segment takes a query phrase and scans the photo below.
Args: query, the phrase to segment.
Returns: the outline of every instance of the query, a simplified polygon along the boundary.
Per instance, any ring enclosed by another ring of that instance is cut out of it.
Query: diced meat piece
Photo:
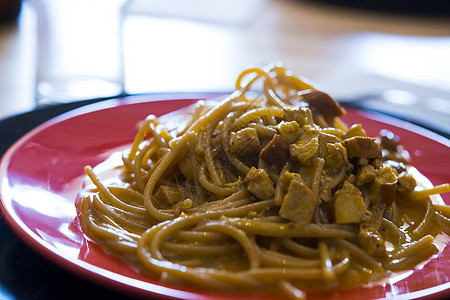
[[[306,166],[311,166],[318,155],[319,147],[319,141],[317,137],[316,138],[312,138],[309,142],[301,144],[291,144],[289,148],[289,150],[291,157],[302,164]]]
[[[248,191],[258,198],[262,200],[271,198],[275,192],[274,183],[269,177],[266,171],[262,169],[258,169],[253,166],[246,175],[244,179],[243,183],[246,187]]]
[[[231,135],[230,142],[230,151],[236,154],[241,157],[248,157],[253,156],[259,154],[260,150],[261,150],[261,146],[256,129],[247,127],[247,128],[241,130]]]
[[[380,131],[380,145],[382,149],[386,149],[390,151],[397,151],[397,147],[399,146],[399,137],[390,131],[385,129],[384,129]]]
[[[357,223],[361,223],[364,216],[367,212],[367,208],[366,207],[363,199],[362,192],[351,183],[349,181],[345,181],[342,188],[340,190],[336,191],[329,203],[331,216],[334,217],[335,222],[339,224]]]
[[[154,199],[163,207],[169,207],[172,205],[177,203],[186,198],[186,195],[179,189],[178,188],[166,185],[161,185],[158,190],[153,196],[153,200]]]
[[[327,146],[327,150],[328,154],[325,158],[325,168],[332,170],[335,172],[337,172],[343,168],[343,167],[348,161],[346,148],[340,143],[328,143]]]
[[[305,125],[313,125],[313,117],[310,109],[303,107],[299,107],[297,108],[287,108],[283,109],[283,114],[284,120],[289,121],[296,121],[301,127]]]
[[[368,252],[369,255],[377,257],[386,257],[387,255],[386,248],[384,240],[379,232],[368,228],[361,228],[358,234],[358,245],[363,249]]]
[[[303,183],[304,181],[301,175],[298,173],[286,171],[280,176],[279,180],[287,187],[288,187],[290,182],[293,180],[295,180]]]
[[[290,155],[289,150],[290,143],[288,139],[282,136],[277,134],[272,139],[264,149],[263,148],[260,154],[260,158],[270,166],[273,166],[279,168],[283,166],[289,159]]]
[[[404,172],[400,174],[397,179],[398,183],[397,188],[397,192],[403,194],[407,194],[413,191],[417,185],[416,181],[412,175],[408,174]]]
[[[295,180],[291,180],[288,190],[284,198],[279,212],[280,216],[291,221],[295,222],[301,226],[306,225],[310,223],[315,213],[317,202],[313,193],[307,185],[302,181]]]
[[[311,110],[313,114],[317,113],[326,117],[336,117],[341,116],[345,114],[344,108],[337,103],[331,96],[326,93],[319,91],[312,91],[301,95],[300,99],[308,104],[308,106]]]
[[[319,140],[319,157],[323,158],[327,156],[328,154],[328,149],[327,144],[331,143],[335,143],[339,142],[339,140],[336,136],[322,132],[319,132],[318,138]]]
[[[277,125],[278,131],[281,135],[287,138],[290,142],[291,143],[295,143],[302,132],[302,131],[299,125],[296,121],[292,121],[286,122],[287,121],[282,121]]]
[[[361,124],[353,124],[344,135],[342,139],[346,139],[357,136],[363,137],[367,136],[367,135]]]
[[[268,126],[256,123],[251,123],[247,126],[255,129],[258,135],[261,145],[265,145],[272,139],[274,135],[278,133],[278,131],[274,128],[272,126]]]
[[[397,187],[397,177],[390,167],[384,167],[377,170],[375,177],[370,184],[369,188],[370,200],[372,204],[376,205],[381,204],[385,204],[386,207],[389,207],[393,202],[395,198]]]
[[[355,136],[342,141],[343,146],[346,147],[348,156],[350,158],[377,158],[381,157],[381,150],[378,142],[373,138],[367,137],[363,137]]]
[[[303,144],[307,143],[313,138],[318,138],[319,136],[319,130],[312,126],[306,125],[302,127],[302,134],[301,134],[296,142],[296,144]]]
[[[376,174],[376,170],[372,165],[368,164],[366,164],[359,169],[357,174],[356,177],[356,184],[359,186],[361,186],[370,182],[374,179]]]

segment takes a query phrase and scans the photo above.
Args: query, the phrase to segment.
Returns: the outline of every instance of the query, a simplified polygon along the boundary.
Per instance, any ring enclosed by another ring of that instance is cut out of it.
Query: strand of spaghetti
[[[165,135],[164,132],[161,136],[161,133],[164,131],[160,132],[157,129],[159,123],[157,118],[155,118],[151,120],[148,127],[147,132],[150,132],[150,134],[154,140],[156,140],[160,147],[168,148],[168,142],[162,135],[163,135],[170,140],[172,139],[168,137],[167,132]]]
[[[179,240],[185,240],[197,242],[211,242],[226,241],[228,237],[225,235],[220,233],[214,232],[208,232],[196,230],[190,230],[188,231],[182,230],[175,233],[174,237]]]
[[[112,247],[116,249],[120,249],[120,252],[124,252],[132,254],[136,253],[137,245],[137,241],[132,239],[120,232],[117,232],[117,229],[110,227],[106,225],[98,225],[96,224],[92,215],[88,214],[83,214],[80,219],[84,227],[89,229],[89,235],[95,239],[99,237],[103,240],[110,241],[114,241],[109,243],[109,247]],[[120,240],[118,236],[122,237]]]
[[[229,118],[225,118],[223,122],[223,128],[221,131],[221,136],[222,146],[225,154],[228,160],[235,168],[241,172],[241,174],[247,174],[250,169],[250,168],[232,154],[229,149],[229,139],[230,141],[229,132],[230,120]]]
[[[299,279],[308,281],[322,279],[322,270],[320,267],[318,268],[261,268],[253,270],[249,270],[242,273],[249,277],[264,281],[269,278],[273,280],[278,279],[278,280],[291,279]],[[340,274],[346,270],[347,270],[350,265],[350,257],[345,257],[338,263],[333,265],[332,270],[336,275]]]
[[[317,158],[316,163],[312,177],[311,184],[311,190],[313,193],[316,200],[317,201],[319,200],[319,196],[318,195],[319,191],[319,187],[321,178],[322,171],[325,164],[325,160],[322,158]]]
[[[256,68],[250,68],[241,72],[236,81],[236,90],[244,91],[244,92],[249,90],[256,80],[262,77],[268,78],[270,80],[269,76],[265,71],[260,68],[254,67]],[[243,86],[242,84],[245,77],[250,75],[248,74],[253,74],[255,78],[253,78]]]
[[[326,280],[330,281],[334,279],[335,277],[334,271],[333,271],[331,259],[329,254],[328,247],[324,241],[319,241],[318,248],[319,253],[320,257],[320,261],[322,272],[323,278]]]
[[[236,228],[227,222],[221,221],[211,221],[201,227],[201,230],[207,231],[218,232],[228,235],[235,239],[241,246],[244,250],[246,255],[249,262],[250,269],[257,269],[260,265],[260,260],[258,254],[258,249],[255,243],[251,241],[243,230]]]
[[[430,199],[428,198],[426,206],[426,211],[424,216],[421,221],[411,233],[411,236],[417,238],[423,236],[424,236],[425,231],[434,219],[435,213],[433,205]]]
[[[273,267],[296,268],[303,268],[320,267],[320,261],[316,259],[308,259],[300,258],[289,255],[283,254],[279,252],[265,249],[261,247],[260,252],[260,256],[261,260],[266,267]]]
[[[399,253],[397,253],[390,258],[385,265],[385,268],[392,271],[397,271],[411,269],[416,265],[421,262],[427,259],[438,252],[438,250],[434,244],[432,243],[433,237],[428,235],[417,241],[410,244],[407,248],[403,248],[404,250]]]
[[[317,88],[315,88],[311,82],[307,82],[309,81],[305,78],[300,78],[296,76],[290,75],[288,75],[287,78],[293,83],[295,87],[298,91],[307,90],[317,90]]]
[[[117,227],[125,229],[136,234],[140,234],[146,230],[149,226],[153,225],[146,222],[141,222],[136,218],[130,220],[117,212],[110,208],[101,201],[100,201],[98,197],[93,197],[92,202],[93,206],[97,211],[101,213],[102,216],[109,217],[113,222],[117,224]]]
[[[227,196],[231,194],[235,191],[235,189],[227,187],[220,187],[208,181],[208,179],[205,173],[203,165],[199,167],[199,182],[203,188],[212,193],[221,196]]]
[[[185,243],[169,242],[165,241],[161,246],[161,250],[172,252],[176,254],[183,253],[183,255],[192,255],[204,257],[206,256],[227,255],[235,255],[240,253],[243,249],[237,244],[221,244],[215,245],[209,244],[201,245],[196,242],[195,244],[189,243],[183,244]]]
[[[86,166],[84,169],[86,174],[88,175],[91,180],[98,189],[100,193],[104,195],[108,200],[109,202],[115,206],[134,213],[140,215],[147,215],[146,210],[140,207],[133,206],[126,203],[122,201],[113,195],[108,189],[99,179],[95,174],[90,166]]]
[[[282,205],[285,190],[287,190],[287,188],[283,182],[279,180],[277,182],[276,180],[275,188],[274,201],[275,205],[280,206]],[[283,173],[280,174],[284,174],[284,171]]]
[[[266,95],[268,99],[270,104],[286,109],[287,108],[286,104],[282,102],[282,101],[274,90],[273,85],[271,82],[271,81],[266,80],[264,83],[264,90]]]
[[[150,168],[149,161],[151,161],[151,159],[150,157],[154,156],[160,148],[157,142],[153,139],[152,138],[149,142],[150,145],[151,143],[151,147],[146,151],[145,152],[143,156],[139,158],[140,160],[138,161],[137,162],[135,158],[135,164],[139,165],[141,169],[144,169],[148,171]]]
[[[253,279],[234,272],[227,272],[225,273],[220,270],[216,270],[212,268],[191,268],[165,260],[160,260],[152,256],[151,251],[148,251],[147,247],[155,238],[157,232],[170,221],[165,221],[153,227],[145,232],[139,242],[137,251],[137,255],[140,261],[146,268],[160,273],[162,272],[166,272],[184,280],[188,282],[191,282],[198,286],[202,286],[208,289],[214,289],[218,288],[226,290],[232,290],[233,285],[248,288],[256,288],[261,286],[261,284]]]
[[[192,131],[189,135],[189,152],[188,157],[190,164],[192,177],[187,179],[192,180],[194,187],[194,193],[193,198],[195,199],[195,203],[194,207],[205,203],[206,199],[206,194],[205,189],[201,187],[199,179],[200,167],[198,162],[197,162],[195,149],[197,141],[197,134]]]
[[[392,237],[394,234],[397,239],[397,241],[393,244],[398,245],[403,243],[406,241],[406,237],[405,233],[400,230],[399,227],[389,220],[385,218],[383,218],[380,230],[380,232]]]
[[[149,115],[143,122],[140,126],[138,131],[133,141],[128,158],[131,162],[132,161],[134,160],[139,149],[140,144],[143,140],[147,132],[150,123],[156,118],[154,115]]]
[[[88,197],[83,199],[83,204],[89,206],[90,206],[90,210],[86,211],[86,206],[84,208],[82,215],[87,214],[86,221],[90,222],[99,228],[103,228],[109,232],[113,232],[117,234],[117,236],[122,236],[122,240],[136,241],[139,239],[140,235],[125,229],[118,224],[112,219],[109,216],[99,213],[99,211],[94,208],[92,202],[92,197]],[[96,225],[97,223],[102,225]],[[114,239],[113,237],[109,239]],[[123,233],[120,235],[119,233]]]
[[[280,239],[281,246],[282,245],[291,251],[302,257],[311,258],[316,258],[320,255],[317,249],[312,248],[305,246],[293,241],[292,239],[291,239],[284,238]]]
[[[407,198],[413,200],[422,200],[427,198],[432,195],[445,193],[450,192],[450,184],[440,184],[442,185],[438,185],[431,188],[420,190],[416,190],[408,194]]]
[[[197,120],[209,110],[210,108],[206,103],[204,100],[200,100],[195,104],[195,108],[194,110],[190,116],[190,118],[183,128],[176,128],[179,130],[177,136],[180,136],[187,132],[187,130],[191,127],[193,123]]]
[[[205,151],[204,153],[204,157],[207,168],[212,180],[216,186],[223,187],[223,183],[222,180],[223,176],[219,175],[219,171],[216,167],[213,156],[212,155],[212,148],[211,150],[212,143],[212,139],[213,131],[219,121],[220,120],[215,120],[215,122],[213,123],[209,123],[206,127],[206,136],[203,147]]]
[[[443,231],[448,235],[450,235],[450,218],[447,217],[437,211],[435,213],[435,217],[438,224]]]
[[[137,186],[140,192],[143,192],[145,185],[142,176],[141,169],[141,165],[140,163],[145,155],[149,152],[150,149],[155,149],[151,143],[147,143],[149,144],[145,145],[138,155],[137,155],[135,159],[135,163],[131,165],[132,171],[134,175],[134,179]]]
[[[151,242],[150,251],[153,257],[160,259],[164,259],[158,249],[162,242],[172,233],[190,225],[193,225],[207,218],[211,219],[215,219],[221,216],[234,217],[241,216],[250,212],[251,211],[258,211],[270,204],[274,202],[270,200],[266,200],[235,208],[228,209],[211,211],[203,213],[194,214],[187,217],[182,216],[172,220],[168,223],[164,223],[164,227],[159,230],[155,235]],[[196,229],[199,230],[203,230],[202,225]]]
[[[356,246],[350,242],[343,239],[334,239],[333,242],[336,245],[348,251],[351,257],[356,259],[358,261],[364,266],[366,266],[372,270],[380,272],[382,271],[382,267],[380,263],[361,249]]]
[[[283,117],[283,110],[279,108],[274,107],[268,108],[262,107],[264,108],[256,108],[246,112],[236,119],[230,127],[231,130],[238,130],[244,126],[246,124],[256,119],[266,116],[271,116],[281,118]]]
[[[266,222],[253,219],[248,220],[234,219],[230,221],[236,226],[243,229],[248,233],[274,237],[289,238],[297,237],[302,238],[344,238],[353,239],[357,236],[355,231],[347,229],[346,227],[333,224],[309,224],[305,226],[301,226],[296,223],[284,223]]]
[[[142,193],[139,192],[130,188],[118,186],[110,186],[107,189],[117,197],[121,197],[120,198],[122,201],[131,205],[137,206],[142,205],[143,197]],[[131,202],[133,202],[136,204],[131,204]],[[138,204],[134,202],[138,202],[140,204]]]
[[[388,261],[391,261],[396,260],[415,255],[425,249],[430,248],[436,250],[436,248],[433,243],[434,239],[434,237],[430,235],[427,235],[418,240],[405,245],[400,246],[395,249],[393,255],[392,253]]]
[[[435,210],[444,216],[448,218],[450,218],[450,206],[444,205],[434,204],[434,206]]]
[[[189,210],[190,213],[207,212],[207,211],[223,209],[239,201],[244,199],[247,200],[249,199],[249,194],[247,190],[243,188],[242,188],[229,196],[221,200],[206,202],[203,204],[197,207],[195,207]]]
[[[288,281],[286,280],[280,280],[278,284],[280,291],[288,297],[292,299],[301,300],[307,299],[305,293],[301,290],[297,288]]]
[[[241,94],[239,93],[233,93],[232,95],[224,100],[217,106],[209,111],[194,123],[192,124],[190,128],[186,133],[179,137],[170,141],[170,145],[172,149],[161,158],[161,163],[159,164],[151,175],[144,190],[144,204],[150,215],[156,219],[161,221],[173,219],[175,217],[173,213],[164,212],[157,209],[152,202],[152,194],[158,180],[169,166],[186,147],[189,140],[189,136],[188,132],[197,132],[208,124],[211,120],[220,119],[229,112],[229,107],[232,106],[233,100]]]

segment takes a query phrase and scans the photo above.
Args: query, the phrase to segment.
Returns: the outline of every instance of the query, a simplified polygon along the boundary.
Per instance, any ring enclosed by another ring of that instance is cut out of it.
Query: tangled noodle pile
[[[94,184],[83,197],[79,209],[79,219],[86,235],[114,254],[160,278],[161,282],[172,285],[195,284],[200,290],[236,292],[282,292],[291,297],[302,298],[305,290],[343,288],[381,279],[392,272],[410,269],[438,252],[434,239],[440,232],[450,233],[450,209],[446,205],[433,203],[430,196],[450,191],[449,184],[421,189],[416,175],[408,165],[408,156],[395,135],[383,130],[378,137],[368,137],[362,125],[358,124],[348,127],[338,118],[346,112],[335,100],[277,64],[264,69],[254,68],[244,71],[238,78],[235,92],[220,102],[211,103],[200,101],[190,113],[178,112],[185,124],[175,129],[167,128],[160,118],[151,115],[143,121],[130,149],[124,153],[120,184],[107,184],[101,181],[89,166],[84,169]],[[249,90],[259,84],[262,88],[261,94]]]

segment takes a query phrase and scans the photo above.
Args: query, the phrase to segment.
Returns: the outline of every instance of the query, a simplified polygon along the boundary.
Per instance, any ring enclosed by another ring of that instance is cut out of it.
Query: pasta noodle
[[[292,298],[303,299],[309,290],[346,287],[378,280],[395,271],[411,269],[439,252],[433,241],[438,234],[449,233],[450,209],[445,205],[431,201],[432,195],[450,191],[448,184],[422,189],[408,162],[408,157],[395,135],[384,130],[378,138],[368,137],[361,124],[348,126],[339,119],[346,111],[329,96],[277,64],[261,68],[248,69],[239,76],[234,93],[219,102],[199,102],[194,108],[176,113],[185,122],[171,128],[167,126],[169,118],[150,116],[143,121],[129,150],[124,152],[119,179],[111,183],[101,180],[91,167],[84,168],[93,185],[83,190],[79,207],[79,219],[85,234],[108,251],[137,266],[152,276],[160,276],[162,282],[180,285],[192,284],[206,291],[220,290],[224,292],[280,292]],[[262,91],[256,92],[257,83],[261,83]]]

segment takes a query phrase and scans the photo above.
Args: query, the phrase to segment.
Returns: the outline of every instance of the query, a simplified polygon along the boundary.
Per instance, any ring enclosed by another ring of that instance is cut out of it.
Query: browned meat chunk
[[[328,151],[327,149],[328,154],[325,158],[325,167],[328,169],[334,171],[332,172],[337,172],[341,170],[348,161],[346,148],[340,143],[328,143],[327,146]]]
[[[230,142],[230,148],[231,152],[236,154],[242,157],[248,157],[256,155],[260,152],[261,146],[256,129],[247,127],[247,128],[241,130],[231,135]]]
[[[274,183],[269,177],[266,171],[262,169],[258,169],[254,167],[252,167],[247,174],[243,182],[244,186],[246,186],[247,190],[255,196],[260,199],[267,199],[273,196],[275,192]]]
[[[296,121],[291,121],[287,122],[283,121],[277,125],[278,131],[281,135],[287,138],[290,142],[291,143],[295,143],[302,132],[302,131],[299,125]]]
[[[305,183],[303,180],[298,180],[302,177],[298,177],[290,181],[289,187],[287,192],[283,199],[283,201],[279,212],[280,216],[291,221],[295,222],[301,226],[306,225],[310,223],[314,215],[317,205],[317,201],[313,193]]]
[[[376,170],[372,165],[368,164],[363,166],[358,170],[358,172],[356,176],[356,184],[359,186],[361,186],[370,182],[374,179],[376,174]]]
[[[283,115],[285,120],[288,121],[296,121],[300,126],[309,125],[313,125],[313,119],[312,114],[310,109],[303,107],[300,107],[296,108],[287,108],[283,109]]]
[[[367,135],[361,124],[353,124],[345,134],[342,139],[346,139],[357,136],[363,137],[367,136]]]
[[[355,223],[361,223],[362,220],[367,211],[363,198],[361,191],[348,181],[345,181],[342,188],[340,190],[336,191],[329,203],[331,216],[333,216],[336,223],[340,224]]]
[[[270,166],[279,168],[283,166],[289,159],[290,154],[289,153],[289,149],[290,143],[288,139],[282,136],[277,134],[272,139],[266,147],[262,150],[260,154],[260,158]]]
[[[376,139],[368,137],[362,137],[356,136],[347,139],[342,142],[343,146],[347,149],[347,153],[349,158],[377,158],[381,157],[381,152],[380,147]]]
[[[291,144],[289,148],[289,150],[291,157],[302,164],[306,166],[311,166],[313,163],[315,158],[317,157],[319,144],[318,138],[313,138],[307,143],[298,145],[296,144]]]
[[[390,167],[384,167],[376,171],[376,176],[370,184],[369,188],[370,196],[370,200],[372,204],[376,205],[381,204],[385,204],[387,208],[392,204],[395,199],[395,196],[397,188],[397,177]]]
[[[390,151],[397,151],[397,147],[399,146],[399,137],[393,134],[391,131],[385,129],[380,131],[380,144],[382,148],[382,149],[386,149]]]
[[[327,156],[328,154],[328,146],[326,146],[330,143],[335,143],[339,142],[339,140],[336,136],[322,132],[319,132],[318,139],[319,137],[319,157],[323,158]]]
[[[314,115],[316,113],[327,117],[336,117],[344,115],[345,111],[342,106],[339,105],[332,97],[325,93],[320,91],[312,91],[301,95],[301,100],[307,103]]]

